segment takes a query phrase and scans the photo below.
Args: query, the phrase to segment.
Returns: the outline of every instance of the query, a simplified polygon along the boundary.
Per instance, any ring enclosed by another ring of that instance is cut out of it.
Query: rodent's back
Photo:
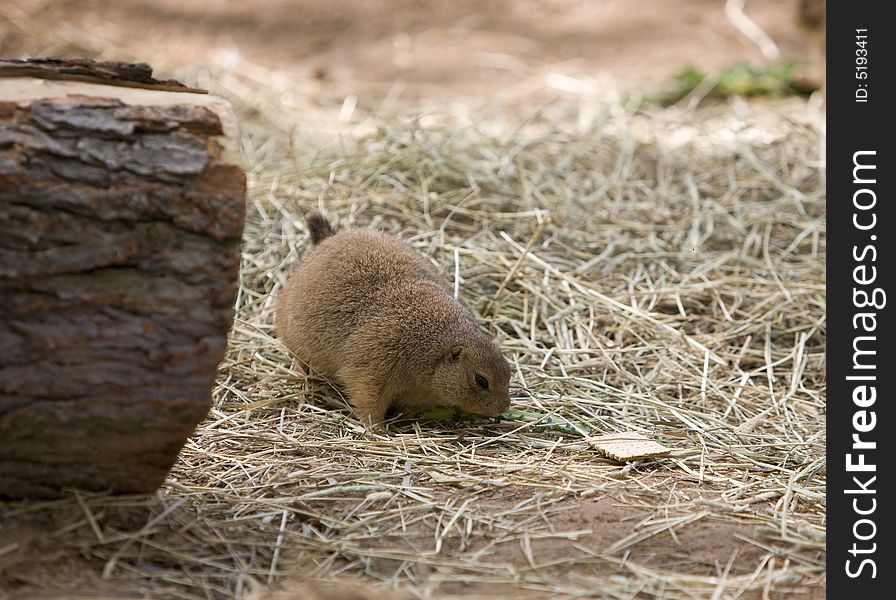
[[[422,284],[443,294],[450,294],[450,287],[440,276],[432,264],[394,237],[366,229],[351,229],[341,231],[323,239],[290,277],[277,301],[276,316],[278,333],[293,353],[327,376],[333,377],[351,349],[347,347],[370,319],[401,318],[402,307],[396,305],[396,297],[414,294]]]

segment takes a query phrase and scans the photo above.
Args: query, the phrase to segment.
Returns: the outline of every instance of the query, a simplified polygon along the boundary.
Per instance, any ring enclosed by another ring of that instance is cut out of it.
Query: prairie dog
[[[492,338],[482,329],[473,313],[453,296],[451,288],[428,261],[393,236],[363,228],[335,232],[329,222],[317,213],[306,218],[314,248],[306,260],[290,275],[275,304],[276,333],[291,352],[316,371],[343,384],[359,418],[367,425],[381,424],[390,408],[410,413],[439,405],[455,406],[471,413],[497,417],[509,407],[510,367]]]

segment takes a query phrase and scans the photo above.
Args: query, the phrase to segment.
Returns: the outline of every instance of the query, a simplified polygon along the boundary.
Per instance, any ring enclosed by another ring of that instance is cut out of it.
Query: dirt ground
[[[620,583],[633,574],[649,579],[673,572],[684,580],[664,592],[629,590],[633,598],[682,598],[681,588],[693,587],[686,597],[709,598],[704,581],[712,578],[731,579],[733,591],[721,584],[722,597],[749,600],[824,599],[825,586],[806,588],[796,577],[776,572],[789,561],[767,557],[773,536],[764,542],[758,525],[735,521],[712,509],[713,500],[722,490],[710,485],[681,481],[663,498],[628,485],[587,498],[569,498],[557,503],[546,502],[541,517],[523,534],[459,549],[457,539],[446,540],[443,554],[484,552],[483,571],[441,581],[432,597],[441,600],[457,598],[555,598],[555,587],[527,581],[528,570],[561,583],[569,580],[570,597],[619,597],[602,595],[599,588],[592,585],[593,594],[582,595],[583,582],[614,578]],[[105,545],[127,547],[131,532],[146,532],[147,522],[155,522],[164,504],[162,496],[147,504],[141,499],[126,497],[92,513],[92,499],[82,497],[80,502],[50,503],[41,509],[10,506],[17,513],[0,526],[4,546],[0,546],[0,598],[23,600],[78,598],[194,598],[162,578],[153,585],[121,584],[121,575],[107,580],[101,573],[121,559],[119,570],[131,568],[119,552],[100,552],[89,521],[101,523]],[[419,523],[369,541],[366,549],[373,555],[364,568],[365,573],[382,581],[408,565],[405,558],[432,544],[432,527]],[[283,577],[276,580],[276,588],[290,593],[281,600],[317,600],[303,593],[302,579],[308,574],[310,562],[301,552],[284,555]],[[491,497],[477,497],[477,510],[497,518],[531,495],[530,490],[510,487]],[[157,543],[174,549],[196,524],[189,510],[183,510],[182,532],[167,525],[155,526],[150,533]],[[316,506],[334,519],[358,511],[358,499],[321,499]],[[488,569],[497,564],[518,572],[519,583],[500,580],[489,581]],[[706,497],[707,512],[695,515],[682,515],[675,504]],[[438,567],[422,563],[414,566],[415,577],[438,579]],[[140,568],[163,572],[171,566],[154,562],[148,547]],[[637,536],[643,523],[660,524],[660,533]],[[756,523],[771,516],[769,507],[759,506]],[[597,560],[595,554],[609,550],[614,561]],[[210,585],[213,598],[227,596]],[[384,597],[374,587],[369,599]],[[269,597],[262,589],[259,600]],[[353,595],[345,600],[363,600]]]
[[[769,65],[773,61],[727,19],[722,0],[659,0],[637,3],[626,0],[461,0],[454,2],[427,0],[203,0],[0,0],[0,56],[11,57],[47,55],[150,62],[160,77],[175,77],[194,84],[206,84],[205,70],[254,72],[253,81],[279,94],[281,105],[318,106],[337,119],[356,108],[370,112],[387,103],[393,112],[412,111],[422,104],[447,107],[502,95],[535,104],[579,94],[592,99],[666,82],[685,65],[711,70],[740,62]],[[619,479],[595,496],[561,495],[550,502],[526,535],[485,535],[489,561],[517,574],[521,585],[490,581],[486,569],[462,585],[448,579],[432,590],[432,598],[510,596],[522,598],[554,595],[534,584],[525,584],[528,569],[555,570],[558,579],[579,577],[612,578],[634,573],[649,579],[652,568],[665,572],[677,569],[685,578],[742,577],[744,592],[693,593],[692,598],[824,598],[824,585],[788,587],[793,582],[772,573],[790,563],[777,557],[762,531],[773,518],[777,497],[755,502],[751,519],[725,517],[743,509],[720,501],[736,482],[709,482],[687,475],[675,481],[648,466],[644,472],[658,480],[655,489]],[[100,575],[129,545],[127,532],[145,533],[149,523],[173,540],[193,534],[200,520],[190,516],[191,498],[172,500],[179,488],[169,486],[152,499],[110,501],[100,498],[29,506],[10,502],[4,509],[20,516],[0,524],[0,582],[9,585],[0,598],[73,597],[75,587],[83,597],[195,597],[176,585],[121,589]],[[774,41],[782,59],[813,60],[815,51],[797,24],[795,2],[748,0],[745,13]],[[383,556],[369,558],[359,571],[386,581],[402,568],[411,552],[430,543],[441,525],[424,520],[402,528],[394,540],[370,539],[370,546],[390,546]],[[517,484],[477,495],[477,516],[508,512],[542,492]],[[365,493],[318,505],[335,520],[362,517]],[[308,559],[298,547],[284,556],[291,572],[302,573]],[[629,589],[627,598],[685,597],[678,593]],[[593,561],[593,549],[614,547],[613,561]],[[447,486],[433,501],[450,503],[459,490]],[[706,511],[689,515],[680,509],[695,502],[705,502]],[[414,578],[437,576],[439,568],[421,565]],[[159,525],[154,518],[171,507],[174,521]],[[474,526],[490,532],[494,519],[483,516]],[[550,478],[563,480],[565,467],[552,464]],[[172,477],[174,484],[191,466],[179,464]],[[235,523],[233,538],[221,544],[239,544],[240,525]],[[350,572],[359,565],[340,559],[334,563]],[[224,598],[231,588],[223,586],[208,595]],[[764,591],[748,582],[769,577]],[[170,569],[147,559],[146,569]],[[97,537],[115,546],[94,547]],[[448,536],[446,546],[464,543]],[[459,548],[468,555],[478,548]],[[631,533],[651,531],[640,538]]]
[[[574,73],[600,78],[600,86],[631,88],[667,79],[686,65],[711,70],[740,62],[765,65],[770,59],[725,16],[723,0],[654,0],[634,6],[627,0],[461,0],[453,3],[434,0],[270,0],[154,0],[52,0],[3,0],[0,6],[0,54],[7,56],[76,54],[99,47],[103,59],[143,60],[167,72],[183,74],[214,64],[232,65],[242,61],[359,95],[360,105],[377,103],[391,90],[406,99],[420,96],[450,98],[487,95],[518,86],[544,73]],[[811,60],[814,51],[796,22],[796,1],[749,0],[744,12],[772,39],[783,59]],[[562,91],[562,78],[553,83]]]

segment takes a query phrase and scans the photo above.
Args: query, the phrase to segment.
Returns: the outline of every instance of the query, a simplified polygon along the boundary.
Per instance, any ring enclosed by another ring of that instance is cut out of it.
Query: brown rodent
[[[381,424],[389,409],[411,413],[439,405],[455,406],[474,414],[497,416],[509,407],[510,367],[492,338],[481,328],[472,312],[455,298],[450,287],[427,260],[393,236],[368,229],[349,229],[335,233],[326,218],[314,213],[306,219],[314,247],[309,257],[293,272],[277,299],[275,310],[276,329],[281,340],[294,355],[316,371],[343,384],[358,415],[365,424]]]

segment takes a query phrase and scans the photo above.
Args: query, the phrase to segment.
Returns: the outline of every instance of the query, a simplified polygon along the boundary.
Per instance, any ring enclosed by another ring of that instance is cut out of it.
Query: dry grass
[[[531,118],[504,114],[459,121],[447,115],[375,118],[376,131],[365,137],[317,147],[306,145],[289,120],[254,91],[251,99],[223,83],[217,89],[235,101],[242,119],[250,190],[237,318],[209,417],[188,442],[166,485],[153,498],[86,496],[64,501],[6,504],[2,517],[24,523],[17,542],[0,544],[0,580],[21,591],[70,587],[159,598],[218,598],[239,596],[301,576],[374,580],[425,598],[458,595],[636,598],[744,598],[818,592],[824,576],[824,432],[825,252],[822,114],[805,101],[640,111],[614,106],[583,121],[575,110],[553,108]],[[320,208],[340,226],[369,225],[396,233],[438,264],[464,301],[481,313],[513,365],[513,407],[584,426],[598,434],[635,429],[674,449],[673,458],[622,465],[601,458],[582,438],[527,422],[491,420],[457,423],[398,421],[385,433],[365,432],[338,391],[321,379],[296,377],[272,327],[272,296],[308,245],[302,216]]]

